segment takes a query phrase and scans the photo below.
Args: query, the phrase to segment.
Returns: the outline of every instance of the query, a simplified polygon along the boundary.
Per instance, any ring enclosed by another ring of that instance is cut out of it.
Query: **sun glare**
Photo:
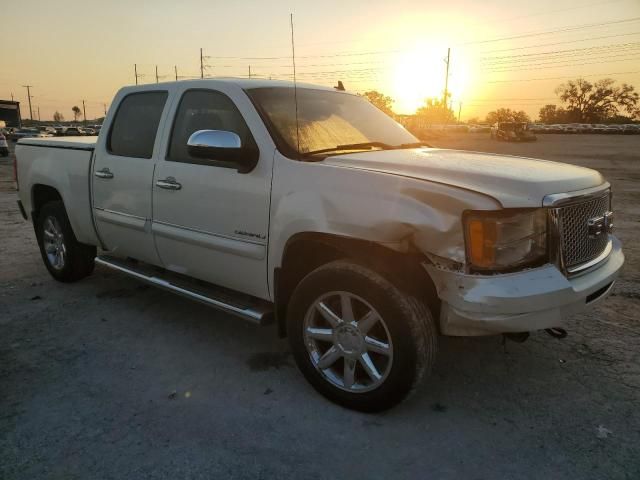
[[[441,98],[443,94],[445,77],[447,48],[443,46],[421,46],[397,55],[393,64],[391,95],[395,101],[395,110],[400,113],[414,113],[416,109],[423,105],[426,98]],[[468,83],[470,71],[464,58],[458,56],[455,60],[455,69],[452,65],[449,74],[449,84],[448,88],[454,103],[460,102]]]

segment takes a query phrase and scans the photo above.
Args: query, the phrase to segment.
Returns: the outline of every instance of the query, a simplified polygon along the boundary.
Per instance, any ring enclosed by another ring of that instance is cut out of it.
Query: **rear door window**
[[[131,94],[125,97],[119,105],[110,133],[108,141],[108,149],[111,154],[126,157],[151,158],[158,128],[166,100],[168,95],[166,91],[155,91],[153,92],[143,92]]]

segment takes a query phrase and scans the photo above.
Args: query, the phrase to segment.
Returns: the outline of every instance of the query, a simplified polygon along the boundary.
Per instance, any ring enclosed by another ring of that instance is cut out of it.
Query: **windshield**
[[[416,138],[388,116],[361,97],[346,93],[304,88],[297,88],[298,113],[299,149],[298,144],[296,124],[296,113],[293,87],[253,88],[247,91],[263,118],[282,153],[290,155],[305,154],[316,152],[326,155],[329,150],[339,153],[355,150],[367,150],[384,146],[396,146],[419,142]]]

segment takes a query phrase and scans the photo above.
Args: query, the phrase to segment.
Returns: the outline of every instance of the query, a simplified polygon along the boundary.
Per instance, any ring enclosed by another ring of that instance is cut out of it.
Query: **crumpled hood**
[[[375,151],[331,156],[323,160],[326,164],[341,167],[354,168],[415,178],[454,186],[486,194],[498,200],[505,208],[516,207],[534,207],[542,205],[542,199],[549,194],[570,192],[598,186],[605,182],[600,173],[594,170],[562,163],[514,156],[432,148],[418,148],[416,149]]]

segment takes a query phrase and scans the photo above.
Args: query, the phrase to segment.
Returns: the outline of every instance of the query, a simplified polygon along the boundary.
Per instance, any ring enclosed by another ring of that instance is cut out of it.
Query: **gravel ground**
[[[562,341],[537,332],[526,343],[501,345],[501,337],[443,338],[435,372],[409,400],[393,410],[379,415],[358,414],[330,404],[312,390],[295,368],[286,341],[277,339],[275,327],[258,328],[101,268],[79,284],[60,284],[51,279],[41,262],[31,226],[22,220],[16,207],[10,162],[0,158],[0,479],[197,478],[291,478],[586,479],[640,479],[640,280],[637,237],[640,233],[640,136],[546,135],[534,144],[507,144],[490,141],[487,136],[470,134],[432,141],[438,146],[515,154],[563,161],[600,169],[613,185],[617,233],[624,243],[628,263],[610,299],[569,320],[569,337]]]

